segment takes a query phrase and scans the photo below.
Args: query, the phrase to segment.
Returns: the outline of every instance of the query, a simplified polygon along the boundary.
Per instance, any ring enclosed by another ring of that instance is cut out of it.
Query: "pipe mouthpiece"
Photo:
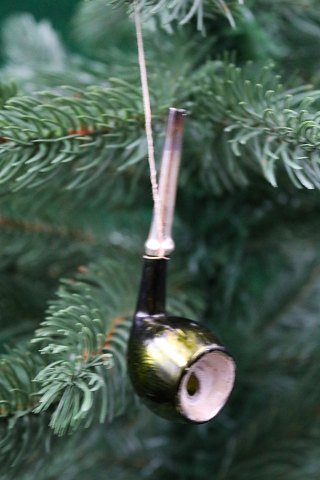
[[[182,109],[170,108],[169,110],[165,140],[162,157],[160,172],[159,187],[160,219],[156,219],[156,211],[154,210],[152,222],[148,238],[145,244],[145,253],[150,256],[157,257],[164,257],[170,254],[174,249],[174,244],[171,234],[173,219],[180,162],[182,143],[182,137],[184,118],[186,111]]]

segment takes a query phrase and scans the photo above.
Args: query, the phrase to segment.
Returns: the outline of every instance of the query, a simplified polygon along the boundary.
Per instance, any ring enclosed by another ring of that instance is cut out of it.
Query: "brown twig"
[[[91,243],[95,243],[96,239],[94,235],[90,233],[63,227],[54,226],[43,223],[33,223],[21,220],[17,220],[3,216],[0,216],[0,227],[4,227],[15,230],[18,230],[29,233],[43,234],[47,235],[56,236],[64,238],[69,238],[73,240],[77,240],[86,242]]]
[[[86,362],[90,357],[95,357],[102,354],[104,349],[105,349],[109,348],[111,340],[114,334],[116,329],[121,323],[127,319],[127,317],[123,315],[119,315],[115,317],[114,317],[111,323],[111,325],[107,332],[106,331],[105,339],[104,343],[102,347],[99,351],[94,352],[90,355],[88,351],[87,350],[83,352],[83,357]]]

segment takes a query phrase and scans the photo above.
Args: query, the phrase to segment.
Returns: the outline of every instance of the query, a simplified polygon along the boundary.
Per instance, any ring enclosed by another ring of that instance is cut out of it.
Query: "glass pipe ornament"
[[[180,161],[184,111],[170,108],[161,166],[159,186],[160,208],[160,228],[154,213],[149,235],[145,245],[141,283],[128,346],[128,372],[135,390],[144,403],[154,412],[167,419],[184,422],[201,423],[211,420],[224,406],[232,390],[235,378],[235,364],[232,357],[216,336],[207,329],[192,320],[168,315],[166,311],[166,272],[170,254],[174,248],[171,232],[174,210],[178,174]]]

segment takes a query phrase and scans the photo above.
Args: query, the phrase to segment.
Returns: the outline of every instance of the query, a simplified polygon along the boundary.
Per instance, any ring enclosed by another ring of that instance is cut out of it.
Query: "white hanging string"
[[[154,151],[154,146],[152,128],[152,118],[146,66],[141,22],[139,5],[138,0],[134,0],[134,17],[138,51],[138,56],[143,102],[145,121],[145,129],[147,141],[148,153],[148,159],[150,175],[150,180],[152,188],[152,194],[154,206],[154,215],[158,233],[158,237],[160,240],[160,247],[159,256],[164,256],[163,246],[162,248],[164,235],[163,236],[162,213],[162,207],[158,189],[157,175]]]

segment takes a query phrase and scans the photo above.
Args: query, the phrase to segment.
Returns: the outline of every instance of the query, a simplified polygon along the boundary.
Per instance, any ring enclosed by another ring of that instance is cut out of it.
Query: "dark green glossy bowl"
[[[233,386],[235,375],[235,363],[230,355],[219,341],[210,331],[191,320],[167,315],[165,311],[165,284],[167,259],[145,258],[138,303],[128,346],[128,372],[135,390],[145,404],[154,412],[168,419],[185,422],[200,423],[210,420],[221,410],[230,394]]]
[[[211,332],[192,321],[183,318],[162,316],[158,318],[146,317],[135,323],[131,333],[128,349],[128,368],[130,377],[136,391],[146,405],[154,412],[168,419],[185,422],[200,423],[210,420],[219,412],[224,405],[232,389],[235,375],[235,365],[232,358]]]

